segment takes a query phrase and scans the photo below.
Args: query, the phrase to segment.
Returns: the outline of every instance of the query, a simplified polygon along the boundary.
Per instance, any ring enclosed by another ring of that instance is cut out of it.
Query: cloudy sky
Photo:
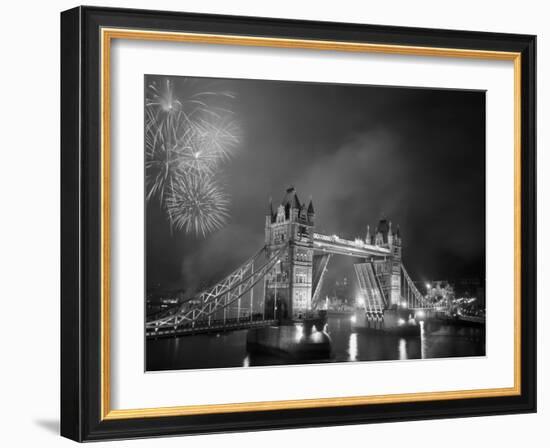
[[[404,263],[413,278],[418,280],[484,278],[485,226],[485,92],[450,90],[245,80],[218,80],[193,78],[193,89],[232,91],[236,96],[229,104],[240,126],[241,142],[231,160],[224,164],[220,179],[231,199],[229,222],[224,228],[204,238],[175,231],[171,232],[164,213],[153,200],[147,203],[147,290],[157,287],[195,289],[213,283],[255,253],[263,245],[265,216],[270,196],[277,206],[289,185],[295,186],[302,203],[313,197],[316,214],[316,231],[351,238],[365,235],[367,223],[373,226],[382,216],[401,226]],[[176,96],[185,97],[190,79],[173,78]],[[335,256],[331,272],[341,275],[349,268],[349,260],[336,260]],[[146,83],[161,77],[149,77]]]

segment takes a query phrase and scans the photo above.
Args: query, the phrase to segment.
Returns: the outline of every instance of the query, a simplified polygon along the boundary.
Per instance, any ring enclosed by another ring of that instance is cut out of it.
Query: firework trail
[[[146,107],[156,109],[158,114],[165,113],[163,114],[169,115],[182,108],[182,104],[174,95],[172,83],[168,78],[158,85],[155,81],[149,85],[149,90],[146,99]]]
[[[190,175],[176,179],[170,188],[166,202],[169,219],[174,228],[203,237],[220,228],[227,222],[229,201],[227,196],[215,181],[211,177],[198,175]]]
[[[145,102],[145,134],[146,200],[156,197],[167,212],[171,226],[189,233],[203,236],[219,228],[225,223],[228,216],[227,199],[220,187],[212,179],[220,173],[221,165],[231,157],[240,140],[238,129],[230,110],[209,105],[209,100],[221,97],[234,100],[234,95],[228,92],[202,92],[190,93],[185,100],[180,100],[174,93],[173,83],[167,79],[160,83],[152,82],[148,87]],[[200,212],[196,207],[203,207],[205,212]]]
[[[147,200],[156,195],[162,203],[164,199],[166,186],[169,184],[173,177],[177,175],[178,168],[174,140],[171,136],[178,131],[179,125],[173,126],[171,132],[167,126],[167,121],[159,119],[150,109],[145,109],[145,159]]]

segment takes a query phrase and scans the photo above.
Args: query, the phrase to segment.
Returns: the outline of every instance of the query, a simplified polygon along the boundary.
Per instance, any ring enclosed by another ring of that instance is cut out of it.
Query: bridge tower
[[[382,218],[379,222],[372,237],[370,235],[370,229],[367,230],[367,239],[371,239],[370,243],[390,249],[390,255],[382,259],[378,259],[373,261],[375,272],[387,301],[388,308],[393,308],[398,307],[402,299],[401,284],[402,241],[399,227],[392,229],[392,222]]]
[[[273,316],[281,320],[299,320],[305,318],[311,311],[313,259],[313,240],[315,213],[311,199],[307,207],[299,199],[294,187],[289,187],[279,206],[274,211],[271,200],[265,222],[265,241],[268,259],[275,252],[283,248],[283,253],[281,260],[265,278],[265,295],[264,310],[266,318]]]

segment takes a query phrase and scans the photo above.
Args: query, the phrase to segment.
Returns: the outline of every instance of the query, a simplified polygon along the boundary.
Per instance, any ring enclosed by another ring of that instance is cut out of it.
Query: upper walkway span
[[[313,238],[314,250],[326,253],[367,258],[374,256],[389,256],[391,252],[389,248],[368,244],[364,241],[360,239],[348,240],[335,235],[325,235],[318,233],[314,233]]]

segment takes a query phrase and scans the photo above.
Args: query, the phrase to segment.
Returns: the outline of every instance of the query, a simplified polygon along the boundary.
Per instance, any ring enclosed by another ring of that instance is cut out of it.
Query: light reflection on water
[[[331,338],[332,351],[330,358],[319,360],[292,360],[270,355],[254,356],[247,353],[246,346],[246,330],[235,331],[216,335],[201,335],[151,340],[147,341],[147,370],[167,370],[276,365],[296,363],[397,360],[468,356],[485,356],[485,337],[483,329],[445,325],[428,321],[422,323],[420,336],[402,338],[384,333],[368,332],[353,332],[349,316],[331,316],[324,330]],[[313,336],[321,336],[322,332],[317,332]]]
[[[295,324],[296,329],[295,334],[295,341],[298,342],[302,339],[304,332],[303,324]]]
[[[426,359],[426,338],[424,321],[420,321],[419,323],[420,327],[420,337],[421,355],[421,359]]]
[[[399,354],[399,358],[400,360],[404,360],[408,359],[407,356],[407,343],[405,339],[400,337],[398,347]]]
[[[351,333],[349,337],[349,347],[348,351],[349,355],[349,361],[356,361],[357,359],[358,350],[357,343],[357,333]]]

